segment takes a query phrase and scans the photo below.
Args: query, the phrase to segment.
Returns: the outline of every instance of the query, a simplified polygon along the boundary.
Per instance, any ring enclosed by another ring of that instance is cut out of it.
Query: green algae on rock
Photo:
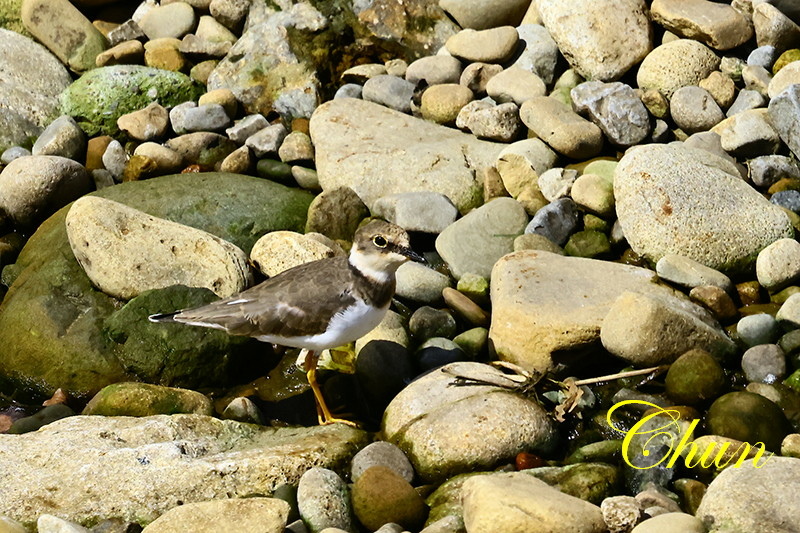
[[[67,206],[48,219],[30,239],[15,264],[4,268],[4,281],[12,285],[0,306],[0,379],[37,394],[49,395],[60,386],[71,395],[84,398],[112,383],[123,381],[150,380],[157,374],[170,377],[158,380],[158,384],[190,387],[203,383],[208,385],[224,378],[220,369],[234,363],[229,352],[217,352],[214,364],[200,363],[204,372],[191,372],[183,356],[167,359],[171,366],[157,372],[155,363],[145,364],[146,352],[154,353],[151,345],[137,350],[134,339],[142,337],[133,326],[113,328],[112,315],[120,309],[120,302],[95,289],[75,259],[67,239],[65,225]],[[166,175],[141,182],[131,182],[104,189],[93,194],[120,202],[153,215],[201,229],[233,243],[247,252],[261,235],[276,230],[302,231],[312,195],[264,180],[241,175],[220,173]],[[176,344],[179,339],[195,348],[209,331],[186,327],[188,337],[170,335],[164,341],[174,353],[187,353],[188,347]],[[118,316],[138,317],[133,306]],[[118,342],[127,335],[126,344]],[[205,340],[211,347],[214,340]]]
[[[155,68],[136,65],[117,65],[94,69],[85,74],[66,89],[60,96],[62,113],[73,117],[82,129],[90,136],[101,134],[114,135],[120,133],[116,121],[120,116],[143,108],[155,101],[166,107],[170,107],[186,101],[197,100],[204,89],[185,74]]]
[[[146,416],[162,414],[192,414],[213,415],[213,407],[210,399],[198,392],[185,389],[159,386],[144,383],[124,382],[107,386],[97,393],[86,406],[82,414],[87,415],[120,416]]]

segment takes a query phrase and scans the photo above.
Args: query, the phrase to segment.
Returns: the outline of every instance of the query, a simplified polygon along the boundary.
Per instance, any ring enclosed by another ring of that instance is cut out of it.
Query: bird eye
[[[380,248],[384,248],[386,247],[388,243],[385,237],[384,237],[380,235],[377,235],[373,237],[372,241],[374,245]]]

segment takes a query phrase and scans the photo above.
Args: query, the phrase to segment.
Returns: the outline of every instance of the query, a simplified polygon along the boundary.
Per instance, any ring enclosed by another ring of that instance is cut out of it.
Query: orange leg
[[[357,428],[357,424],[348,420],[337,418],[333,415],[327,406],[316,378],[316,369],[319,356],[314,351],[309,350],[304,361],[303,368],[307,375],[308,382],[312,389],[316,402],[319,425],[327,425],[335,423],[343,423]]]

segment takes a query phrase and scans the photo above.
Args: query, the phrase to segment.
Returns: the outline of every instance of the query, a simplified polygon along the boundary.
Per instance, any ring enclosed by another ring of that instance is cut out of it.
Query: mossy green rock
[[[678,404],[684,404],[693,405],[703,401],[713,399],[722,392],[726,382],[725,374],[721,366],[707,351],[695,349],[687,352],[679,357],[671,366],[666,377],[666,391],[668,396]]]
[[[31,35],[24,26],[21,19],[21,12],[22,0],[0,0],[0,28],[4,28],[23,35],[27,37],[31,37]]]
[[[143,383],[125,382],[107,386],[97,393],[86,406],[82,414],[87,415],[120,416],[147,416],[161,414],[169,415],[174,414],[198,414],[210,416],[214,414],[211,400],[203,394],[190,390],[160,386]]]
[[[229,351],[218,352],[214,360],[178,368],[162,368],[155,373],[159,360],[172,365],[186,363],[186,358],[168,354],[187,354],[212,332],[204,328],[186,327],[186,335],[166,335],[149,343],[165,342],[164,352],[149,344],[137,355],[137,340],[149,335],[136,324],[120,325],[120,321],[142,321],[147,310],[162,305],[150,296],[121,311],[122,303],[96,290],[76,260],[68,243],[64,221],[69,205],[45,221],[23,249],[16,264],[4,268],[3,279],[13,284],[0,306],[0,381],[11,381],[10,385],[49,396],[59,386],[73,396],[84,398],[115,382],[151,379],[154,373],[160,374],[156,383],[169,386],[178,384],[189,389],[200,384],[221,383],[225,377],[220,370],[237,362],[237,355]],[[274,230],[302,231],[308,206],[312,198],[310,194],[253,177],[221,173],[200,173],[164,176],[140,182],[131,182],[103,189],[93,194],[120,202],[153,215],[207,231],[248,251],[260,236]],[[121,343],[107,334],[127,335],[127,342]],[[156,358],[147,365],[141,361],[149,354]]]
[[[590,230],[584,230],[571,235],[564,249],[567,255],[576,257],[593,258],[610,252],[611,248],[608,238],[605,234],[598,231]]]
[[[64,404],[54,404],[43,408],[42,410],[33,415],[16,420],[12,425],[8,432],[10,434],[22,434],[35,431],[48,424],[66,417],[75,415],[75,412],[68,406]]]
[[[565,493],[570,495],[598,505],[607,497],[618,494],[622,483],[622,476],[617,468],[609,464],[594,462],[596,463],[581,463],[560,467],[545,467],[526,470],[524,472],[537,478]]]
[[[707,415],[707,425],[710,434],[723,436],[751,443],[763,442],[767,449],[771,451],[778,451],[782,440],[790,431],[789,422],[780,407],[761,395],[743,391],[728,393],[717,399],[711,406]]]
[[[90,136],[101,134],[114,135],[118,133],[117,120],[120,116],[143,108],[156,101],[165,107],[171,107],[186,101],[196,100],[204,93],[204,88],[182,73],[135,65],[116,65],[94,69],[86,73],[63,92],[60,97],[62,113],[73,117],[81,128]]]
[[[781,69],[790,63],[795,61],[800,60],[800,49],[791,49],[782,53],[773,65],[772,72],[773,70],[773,75],[778,73]]]

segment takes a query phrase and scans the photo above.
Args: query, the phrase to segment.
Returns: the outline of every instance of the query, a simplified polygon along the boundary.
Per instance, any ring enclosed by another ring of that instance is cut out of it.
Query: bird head
[[[394,274],[399,266],[409,260],[424,262],[424,258],[411,249],[409,237],[404,229],[394,224],[379,220],[374,220],[360,228],[355,235],[349,258],[350,264],[369,277],[380,280],[387,279]]]

